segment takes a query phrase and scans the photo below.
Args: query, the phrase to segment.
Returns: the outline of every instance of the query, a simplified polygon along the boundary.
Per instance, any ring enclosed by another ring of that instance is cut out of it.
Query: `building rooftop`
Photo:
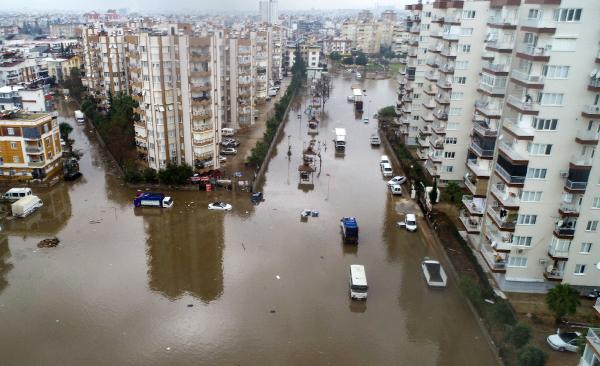
[[[34,122],[43,119],[52,117],[49,113],[44,113],[26,112],[22,111],[14,112],[10,112],[0,113],[0,123],[4,123],[27,122]]]

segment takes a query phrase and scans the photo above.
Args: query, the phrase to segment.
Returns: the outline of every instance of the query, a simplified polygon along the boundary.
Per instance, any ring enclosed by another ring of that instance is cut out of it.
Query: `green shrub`
[[[141,172],[144,182],[149,183],[156,183],[158,180],[158,176],[156,170],[148,167]]]
[[[518,355],[518,366],[545,366],[546,356],[539,348],[532,346],[527,346],[520,351]]]
[[[518,323],[511,327],[510,327],[507,333],[507,339],[517,348],[521,348],[526,345],[529,341],[531,337],[531,331],[532,333],[531,327],[522,323]]]
[[[482,301],[481,290],[477,282],[471,278],[465,276],[460,279],[459,287],[462,293],[470,300],[474,303],[478,303]]]

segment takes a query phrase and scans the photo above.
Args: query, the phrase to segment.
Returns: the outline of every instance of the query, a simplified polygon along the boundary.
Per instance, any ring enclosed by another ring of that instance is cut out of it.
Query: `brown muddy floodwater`
[[[377,128],[373,118],[368,125],[355,118],[352,106],[345,101],[352,81],[337,78],[317,139],[325,143],[321,174],[315,177],[314,189],[299,189],[297,168],[300,163],[302,145],[308,141],[305,115],[300,122],[292,112],[267,173],[264,186],[265,201],[253,207],[247,193],[209,192],[168,192],[176,199],[173,209],[132,209],[133,190],[122,186],[93,136],[71,119],[72,111],[63,108],[61,119],[72,122],[77,148],[85,152],[80,165],[85,178],[75,183],[62,183],[51,189],[34,190],[46,203],[40,211],[23,220],[3,220],[0,243],[0,365],[460,365],[495,365],[493,354],[453,280],[442,291],[426,288],[419,264],[424,256],[440,258],[440,250],[423,240],[422,232],[412,234],[394,227],[405,199],[390,196],[377,164],[384,148],[370,148],[369,137]],[[379,107],[394,104],[396,83],[392,80],[363,81],[367,94],[367,114],[372,115]],[[350,301],[348,291],[349,264],[365,264],[370,287],[367,302]],[[361,229],[359,246],[341,245],[338,219],[345,215],[356,215]],[[336,158],[332,143],[334,127],[345,127],[349,133],[346,155]],[[233,203],[234,209],[231,213],[207,212],[206,203],[217,200]],[[58,236],[62,242],[57,248],[37,249],[37,242],[49,236]],[[305,208],[320,210],[320,217],[301,222],[298,214]],[[293,154],[288,161],[288,140]]]

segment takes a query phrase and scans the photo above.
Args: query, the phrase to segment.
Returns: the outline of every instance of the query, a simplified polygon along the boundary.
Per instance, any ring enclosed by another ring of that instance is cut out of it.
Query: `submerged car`
[[[406,230],[410,231],[411,232],[415,232],[417,229],[417,223],[415,214],[406,214],[405,219],[404,221]]]
[[[549,346],[553,349],[557,351],[564,351],[577,352],[579,348],[577,344],[579,336],[583,335],[579,332],[572,331],[570,332],[561,332],[559,328],[556,334],[553,334],[547,337],[547,342]]]
[[[237,151],[235,148],[229,147],[221,150],[221,154],[224,155],[234,155],[238,152]]]
[[[208,209],[211,210],[227,211],[231,211],[232,209],[232,205],[227,203],[221,202],[215,202],[208,204]]]
[[[400,185],[406,182],[407,180],[408,179],[404,176],[395,176],[387,182],[388,187],[389,186],[396,185],[396,184]]]

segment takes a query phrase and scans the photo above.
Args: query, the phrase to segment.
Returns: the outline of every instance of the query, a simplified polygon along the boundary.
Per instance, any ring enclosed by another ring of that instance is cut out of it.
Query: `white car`
[[[406,214],[405,217],[404,224],[405,222],[405,227],[408,231],[413,232],[415,232],[417,229],[417,223],[415,214]]]
[[[553,334],[547,337],[547,342],[550,347],[555,350],[560,351],[566,351],[577,352],[579,348],[577,345],[577,340],[582,334],[578,332],[560,332],[560,329],[558,329],[556,334]]]
[[[226,162],[227,158],[225,156],[221,155],[219,157],[219,162],[223,163]]]
[[[227,211],[231,211],[232,210],[232,206],[233,205],[222,202],[215,202],[208,204],[208,209],[211,210]]]
[[[396,185],[396,184],[400,185],[406,182],[407,180],[408,179],[404,176],[395,176],[395,177],[388,181],[387,184],[389,186]]]
[[[390,190],[393,195],[402,195],[402,188],[400,184],[394,184],[389,186]]]
[[[237,150],[235,148],[229,147],[221,150],[221,154],[226,155],[233,155],[237,154]]]
[[[384,177],[392,177],[393,175],[393,171],[391,165],[388,163],[382,163],[381,166],[381,170]]]
[[[369,117],[365,116],[364,118],[363,116],[363,121],[364,123],[368,123],[369,121]]]

